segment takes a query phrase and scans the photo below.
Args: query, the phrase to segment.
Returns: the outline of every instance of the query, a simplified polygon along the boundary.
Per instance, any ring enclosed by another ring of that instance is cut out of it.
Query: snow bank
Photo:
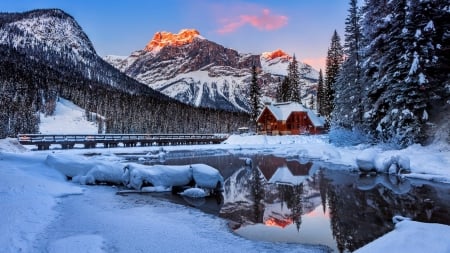
[[[48,155],[45,162],[48,166],[55,169],[67,177],[72,179],[73,182],[84,184],[94,184],[97,182],[101,182],[115,184],[122,184],[123,165],[116,162],[107,162],[96,160],[90,160],[83,157],[63,155],[59,154],[60,155]]]
[[[255,135],[231,135],[228,139],[223,142],[223,144],[242,145],[265,145],[288,144],[323,144],[328,143],[328,138],[324,135],[289,135],[277,136]]]
[[[46,228],[56,215],[54,208],[58,202],[57,198],[73,194],[82,194],[82,189],[66,183],[64,178],[57,172],[45,166],[43,158],[37,155],[23,154],[0,153],[0,238],[1,252],[33,252],[32,243],[36,238],[37,234]]]
[[[450,234],[450,226],[439,224],[432,224],[405,220],[396,224],[394,230],[363,247],[354,252],[357,253],[364,253],[383,252],[400,253],[407,252],[411,253],[416,252],[424,252],[443,253],[450,252],[450,242],[448,237]]]
[[[193,178],[195,181],[197,186],[199,187],[213,189],[217,189],[215,188],[222,189],[223,187],[223,182],[224,180],[222,176],[218,170],[210,166],[203,164],[192,164],[191,166],[192,168]]]
[[[167,187],[178,186],[186,186],[194,183],[199,187],[211,189],[215,189],[219,186],[221,189],[223,185],[223,178],[218,170],[210,166],[203,164],[181,165],[176,166],[158,165],[149,166],[137,164],[132,164],[130,163],[125,166],[123,170],[123,182],[127,187],[139,190],[146,185]]]
[[[364,172],[368,172],[375,171],[381,173],[388,173],[392,174],[403,173],[410,173],[410,160],[408,156],[402,155],[389,155],[389,152],[383,152],[382,150],[375,148],[369,148],[362,151],[356,158],[356,163],[360,171]]]
[[[189,165],[181,166],[169,166],[159,165],[149,166],[138,164],[130,164],[132,163],[126,165],[123,169],[123,183],[129,188],[133,188],[140,191],[142,187],[146,185],[167,187],[174,186],[183,186],[188,185],[192,178],[192,170]]]
[[[377,150],[373,149],[365,149],[367,150],[363,150],[356,158],[356,163],[359,169],[363,172],[370,172],[375,170],[376,169],[375,164],[375,157],[377,156],[378,152]]]
[[[0,152],[4,152],[21,153],[28,151],[28,149],[21,145],[16,138],[7,138],[5,139],[0,139]]]
[[[251,153],[268,153],[288,157],[295,157],[311,159],[318,159],[330,163],[349,166],[352,169],[362,168],[363,171],[394,172],[407,172],[404,176],[424,179],[447,183],[450,183],[450,145],[440,143],[427,146],[422,146],[417,144],[401,150],[386,149],[383,145],[371,146],[364,144],[352,146],[337,146],[330,142],[327,135],[309,135],[276,136],[254,135],[232,135],[219,147],[222,149],[228,148],[229,152],[250,154]]]

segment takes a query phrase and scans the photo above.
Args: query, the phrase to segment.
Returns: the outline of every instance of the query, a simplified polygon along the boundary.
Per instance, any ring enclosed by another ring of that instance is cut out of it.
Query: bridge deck
[[[68,149],[72,148],[77,144],[82,144],[86,148],[93,148],[97,147],[97,144],[103,144],[104,148],[116,147],[120,144],[125,147],[148,146],[182,145],[213,144],[218,144],[225,140],[228,136],[224,134],[18,134],[18,141],[23,145],[34,145],[38,147],[38,150],[48,150],[52,144],[59,144],[64,149]]]

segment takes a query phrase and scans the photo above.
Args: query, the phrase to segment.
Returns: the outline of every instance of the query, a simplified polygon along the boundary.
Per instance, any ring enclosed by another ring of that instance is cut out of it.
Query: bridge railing
[[[76,144],[85,144],[86,147],[89,142],[91,147],[93,143],[113,144],[122,143],[152,143],[161,144],[170,143],[172,144],[194,142],[211,141],[215,143],[219,143],[229,137],[225,134],[18,134],[18,141],[23,145],[41,145],[43,149],[48,149],[48,145],[55,144],[71,145]]]

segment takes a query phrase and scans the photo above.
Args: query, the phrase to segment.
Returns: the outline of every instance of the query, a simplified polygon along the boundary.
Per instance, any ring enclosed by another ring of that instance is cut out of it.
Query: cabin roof
[[[325,125],[325,121],[323,117],[318,116],[313,110],[305,108],[304,106],[299,103],[295,102],[285,102],[281,103],[276,103],[268,105],[266,105],[266,108],[271,111],[272,115],[273,114],[277,121],[286,121],[293,112],[306,112],[313,125],[316,127],[322,127]],[[260,115],[259,114],[258,121],[261,116],[264,111],[264,109]]]

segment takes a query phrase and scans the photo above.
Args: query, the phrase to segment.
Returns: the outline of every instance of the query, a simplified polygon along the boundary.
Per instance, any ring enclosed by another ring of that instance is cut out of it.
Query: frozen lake
[[[224,192],[219,196],[203,199],[192,199],[166,193],[155,193],[147,195],[134,195],[123,196],[124,200],[139,204],[148,202],[151,197],[161,198],[176,203],[195,207],[203,211],[229,220],[230,229],[235,233],[245,238],[262,241],[325,245],[337,252],[351,252],[392,230],[394,226],[391,218],[396,215],[405,216],[417,221],[450,225],[450,187],[446,184],[414,179],[403,178],[392,175],[367,176],[315,160],[304,160],[297,157],[280,157],[269,154],[249,155],[230,154],[225,150],[216,151],[176,151],[167,153],[162,157],[156,156],[142,160],[142,154],[118,154],[128,160],[146,164],[158,164],[177,165],[203,163],[217,168],[225,178]],[[251,158],[252,164],[248,164],[247,160]]]

